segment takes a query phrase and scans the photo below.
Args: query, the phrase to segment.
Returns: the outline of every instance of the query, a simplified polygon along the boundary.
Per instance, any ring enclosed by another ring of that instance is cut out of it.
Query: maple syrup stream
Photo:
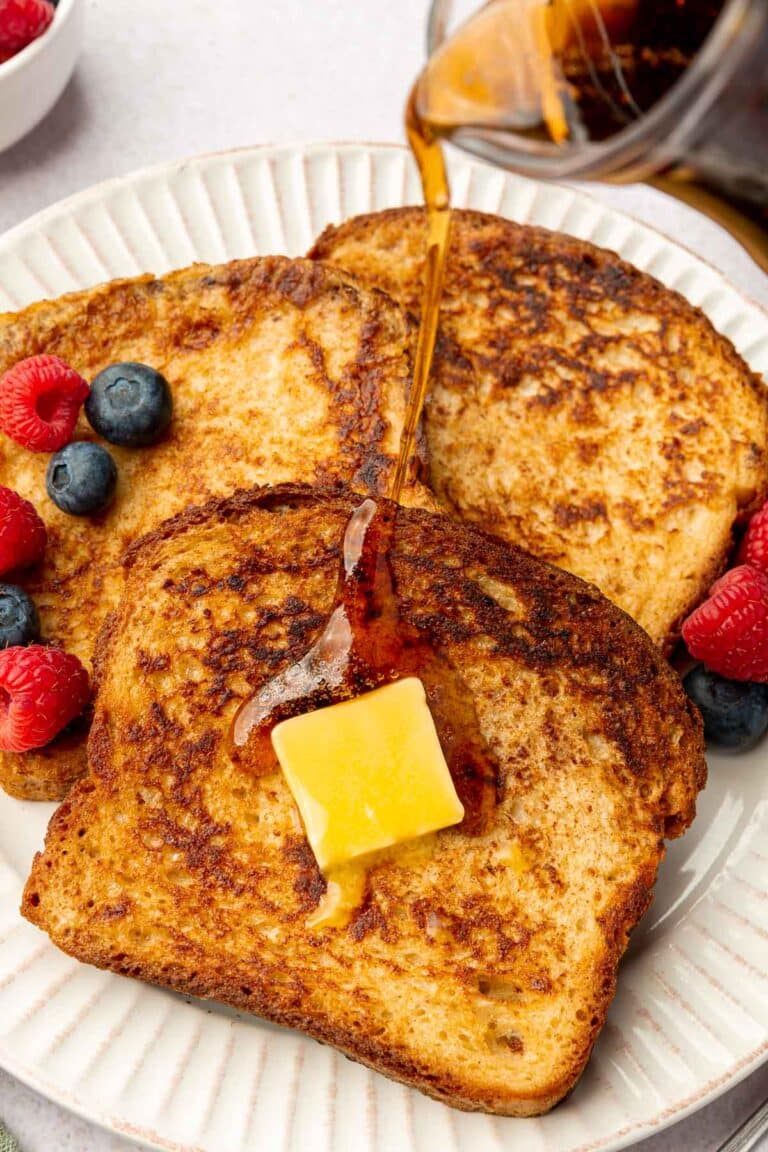
[[[462,677],[444,654],[408,620],[408,588],[399,588],[393,573],[398,505],[408,477],[431,372],[451,222],[449,191],[441,141],[466,127],[498,128],[544,136],[557,144],[602,138],[648,109],[678,77],[703,40],[722,5],[722,0],[659,0],[664,14],[646,22],[656,7],[627,0],[496,0],[488,4],[437,52],[411,91],[406,111],[406,133],[421,175],[427,219],[422,315],[398,459],[387,500],[365,499],[352,513],[345,530],[337,588],[329,618],[319,638],[302,658],[262,685],[236,714],[230,735],[230,753],[249,771],[266,775],[279,769],[269,736],[276,723],[291,716],[342,701],[408,675],[421,678],[451,775],[466,814],[459,829],[472,836],[488,827],[497,799],[498,770],[480,731],[473,699]],[[310,929],[345,925],[364,901],[370,869],[391,852],[414,864],[433,850],[434,836],[351,861],[328,876],[325,894],[306,922]],[[630,91],[622,61],[632,62]]]
[[[481,734],[472,697],[460,674],[427,637],[404,618],[392,568],[398,503],[407,479],[428,386],[434,350],[450,226],[449,188],[440,142],[418,118],[414,91],[407,106],[406,123],[409,141],[420,170],[427,212],[427,239],[422,317],[415,351],[413,376],[396,467],[386,500],[366,499],[354,510],[346,526],[337,589],[330,616],[320,636],[304,656],[261,686],[240,708],[234,719],[230,740],[232,757],[257,774],[273,773],[278,768],[269,733],[277,723],[292,716],[348,699],[408,675],[421,678],[446,760],[466,814],[460,828],[469,835],[484,831],[496,802],[497,770]]]

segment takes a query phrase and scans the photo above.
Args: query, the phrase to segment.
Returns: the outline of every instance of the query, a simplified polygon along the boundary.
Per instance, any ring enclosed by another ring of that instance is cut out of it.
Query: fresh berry
[[[0,584],[0,649],[18,646],[25,646],[40,638],[40,622],[35,604],[23,589],[15,585],[7,584]]]
[[[114,498],[117,480],[117,469],[111,454],[100,445],[85,440],[69,444],[51,457],[46,474],[46,486],[48,494],[53,501],[63,512],[76,516],[91,516],[100,514],[108,508]]]
[[[749,564],[768,572],[768,501],[758,512],[753,515],[741,543],[737,557],[737,564]]]
[[[683,623],[682,634],[690,653],[721,675],[734,680],[768,682],[768,574],[748,565],[742,565],[729,571],[712,586],[709,597]]]
[[[111,443],[128,447],[142,447],[155,443],[167,429],[172,415],[172,399],[169,385],[163,376],[152,368],[139,363],[125,362],[106,367],[92,382],[90,394],[85,404],[85,413],[94,430]]]
[[[746,751],[755,746],[768,729],[768,684],[729,680],[720,676],[703,665],[698,665],[685,676],[683,683],[686,692],[699,709],[703,717],[705,737],[710,743],[740,751]]]
[[[54,6],[47,0],[0,0],[0,50],[14,54],[38,38],[48,28],[54,17]]]
[[[41,747],[48,743],[69,723],[82,712],[89,698],[89,682],[87,672],[75,656],[55,648],[34,645],[27,647],[12,647],[0,652],[0,750],[19,752]]]
[[[46,546],[47,536],[45,525],[31,503],[9,488],[0,486],[0,574],[29,566],[42,558]]]
[[[62,447],[72,439],[80,408],[88,394],[88,385],[74,370],[58,357],[50,355],[39,355],[18,362],[0,378],[0,429],[22,446],[36,452],[52,452]]]

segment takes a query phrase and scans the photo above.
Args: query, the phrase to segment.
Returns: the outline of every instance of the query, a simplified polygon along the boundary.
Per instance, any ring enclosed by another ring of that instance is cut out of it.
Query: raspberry
[[[710,669],[729,679],[768,683],[768,574],[750,565],[742,565],[729,571],[712,586],[709,597],[683,623],[682,634],[691,654],[705,663]]]
[[[750,564],[768,573],[768,502],[766,502],[758,512],[754,514],[749,522],[747,530],[742,540],[737,556],[737,564]]]
[[[19,568],[27,567],[42,558],[47,542],[46,527],[31,503],[9,488],[0,486],[0,575]]]
[[[82,712],[89,698],[89,681],[87,672],[76,657],[59,649],[37,645],[25,647],[12,647],[0,652],[0,751],[21,752],[41,747],[48,743],[69,723]]]
[[[52,22],[55,12],[54,6],[46,0],[0,0],[0,53],[6,52],[13,55],[41,36]]]
[[[18,362],[0,378],[0,429],[22,446],[36,452],[54,452],[71,441],[79,410],[90,391],[86,381],[62,360],[53,355],[38,355]]]

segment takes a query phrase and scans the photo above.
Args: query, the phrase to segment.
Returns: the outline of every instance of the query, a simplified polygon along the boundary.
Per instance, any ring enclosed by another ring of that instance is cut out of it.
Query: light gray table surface
[[[30,136],[0,157],[0,232],[59,199],[99,181],[149,165],[207,151],[257,143],[320,140],[401,140],[400,114],[406,91],[422,60],[427,0],[314,0],[86,0],[86,43],[79,68],[58,106]],[[751,297],[768,307],[768,280],[723,231],[678,203],[643,187],[617,188],[590,187],[591,193],[641,218],[702,254]],[[135,1146],[80,1121],[0,1072],[0,1115],[21,1140],[25,1152],[129,1152]],[[637,1146],[639,1152],[710,1152],[768,1093],[768,1065],[698,1114]],[[758,1146],[768,1152],[768,1139]]]

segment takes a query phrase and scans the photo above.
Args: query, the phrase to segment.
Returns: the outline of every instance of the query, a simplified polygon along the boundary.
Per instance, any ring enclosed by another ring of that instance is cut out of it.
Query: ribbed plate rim
[[[104,181],[74,194],[37,213],[0,236],[0,255],[22,240],[43,231],[48,225],[92,204],[98,204],[118,192],[144,181],[170,179],[187,168],[204,168],[255,155],[279,157],[297,154],[305,157],[330,152],[345,154],[351,151],[373,154],[382,151],[405,151],[401,145],[351,141],[249,146],[209,153],[156,165]],[[629,1128],[581,1146],[577,1152],[610,1152],[627,1146],[681,1120],[734,1086],[761,1065],[768,1056],[767,1036],[755,1049],[736,1062],[729,1072],[703,1084],[697,1091]],[[167,1142],[161,1134],[135,1128],[129,1118],[105,1115],[79,1096],[71,1096],[60,1084],[48,1082],[38,1069],[24,1066],[0,1039],[0,1066],[33,1089],[88,1121],[152,1148],[188,1152],[196,1152],[192,1145]],[[625,212],[611,208],[586,192],[569,187],[536,185],[538,197],[565,191],[574,202],[591,206],[609,218],[628,221],[641,237],[651,238],[680,253],[692,267],[706,273],[720,288],[738,299],[746,315],[754,317],[768,336],[768,315],[760,305],[750,299],[705,259]],[[474,161],[452,160],[452,170],[490,171],[486,166]],[[535,182],[505,174],[505,180],[533,186]]]

